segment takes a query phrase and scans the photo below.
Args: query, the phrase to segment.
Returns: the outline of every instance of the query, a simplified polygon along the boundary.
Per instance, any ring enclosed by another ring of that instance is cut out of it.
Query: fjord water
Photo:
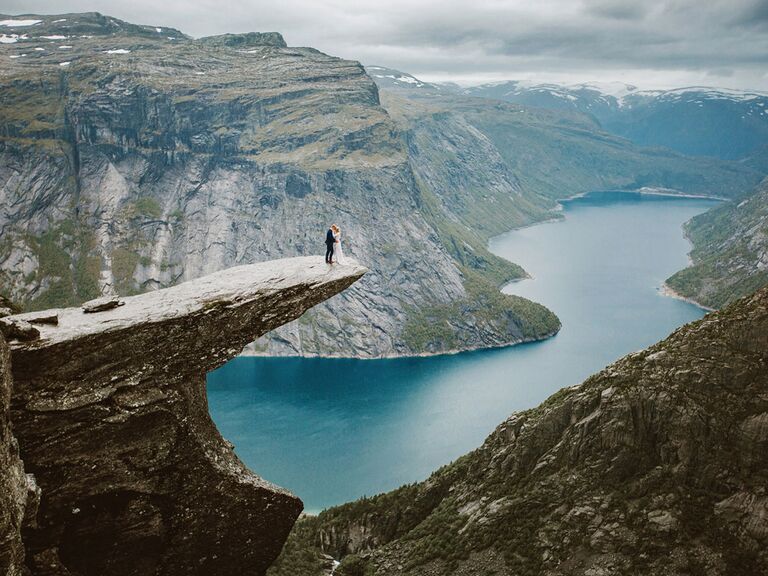
[[[562,332],[547,341],[500,349],[438,357],[373,360],[240,357],[207,376],[210,413],[224,437],[233,442],[240,458],[260,476],[289,489],[302,498],[310,512],[426,478],[433,470],[480,445],[489,432],[513,411],[534,407],[560,388],[576,384],[615,359],[660,340],[677,327],[704,315],[700,307],[659,294],[664,279],[686,265],[689,246],[680,229],[683,222],[717,204],[711,200],[615,193],[597,193],[563,203],[566,219],[510,232],[491,241],[491,251],[521,265],[534,277],[508,286],[504,290],[546,304],[562,319]]]

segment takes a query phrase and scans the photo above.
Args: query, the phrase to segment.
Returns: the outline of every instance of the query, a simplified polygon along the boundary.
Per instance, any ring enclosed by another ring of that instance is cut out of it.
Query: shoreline
[[[537,338],[528,338],[487,346],[454,349],[440,352],[396,353],[374,356],[337,355],[319,354],[280,354],[252,351],[243,351],[236,357],[279,358],[306,358],[371,360],[392,360],[408,358],[428,358],[440,356],[452,356],[465,353],[476,353],[513,347],[518,345],[545,341],[557,335],[562,328],[562,323],[557,330]],[[729,201],[728,199],[711,195],[689,194],[661,188],[641,188],[636,190],[605,190],[577,193],[573,195],[555,200],[556,205],[550,212],[555,214],[548,218],[512,228],[488,239],[485,247],[496,256],[508,261],[491,249],[492,241],[514,232],[535,226],[563,221],[565,217],[562,213],[565,209],[561,203],[585,197],[589,195],[612,192],[664,197]],[[684,301],[708,312],[715,310],[680,294],[664,283],[656,290],[664,296]],[[508,281],[498,288],[500,293],[505,294],[504,289],[509,286],[525,280],[535,279],[533,275],[524,269],[525,276]],[[690,251],[687,255],[690,263]]]
[[[649,196],[655,196],[677,198],[715,200],[723,202],[731,201],[728,198],[714,195],[686,193],[672,189],[662,188],[645,187],[633,190],[621,189],[609,189],[578,193],[564,198],[557,199],[557,202],[569,201],[585,197],[591,194],[610,193],[635,194]]]
[[[706,311],[707,313],[715,311],[716,309],[704,305],[692,298],[684,296],[673,289],[665,281],[657,290],[662,296],[672,298],[686,302]]]
[[[472,348],[468,348],[454,349],[446,351],[397,354],[390,354],[378,356],[353,356],[318,354],[272,354],[260,352],[246,352],[240,354],[236,357],[279,358],[326,359],[367,360],[365,361],[380,360],[394,360],[408,358],[428,358],[440,356],[452,356],[465,353],[477,353],[485,351],[496,350],[513,347],[519,345],[545,341],[555,336],[560,332],[562,324],[558,329],[539,338],[525,338],[510,342]]]

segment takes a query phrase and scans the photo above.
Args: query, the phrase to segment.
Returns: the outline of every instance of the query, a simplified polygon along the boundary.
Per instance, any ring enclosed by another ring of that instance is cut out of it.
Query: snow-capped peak
[[[385,84],[389,86],[414,88],[431,87],[436,87],[435,85],[422,81],[412,75],[393,69],[380,66],[366,66],[366,70],[371,77],[377,82]]]

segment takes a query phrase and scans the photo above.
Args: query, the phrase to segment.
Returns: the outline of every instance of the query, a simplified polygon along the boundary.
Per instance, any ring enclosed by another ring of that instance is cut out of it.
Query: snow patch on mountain
[[[392,69],[380,66],[366,66],[366,70],[371,77],[376,81],[385,83],[389,86],[413,88],[425,88],[442,89],[437,85],[422,81],[410,74],[405,73]]]
[[[0,26],[17,27],[22,27],[31,26],[42,22],[41,20],[27,19],[8,19],[0,21]]]

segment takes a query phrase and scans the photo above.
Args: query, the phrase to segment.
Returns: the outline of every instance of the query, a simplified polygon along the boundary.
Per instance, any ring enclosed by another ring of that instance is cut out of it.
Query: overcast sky
[[[467,84],[506,79],[527,79],[570,82],[593,81],[624,81],[645,88],[701,85],[768,90],[768,0],[272,0],[0,0],[0,11],[13,14],[97,11],[137,23],[174,27],[196,37],[227,32],[280,31],[290,46],[312,46],[330,54],[403,70],[426,80],[452,80]]]

